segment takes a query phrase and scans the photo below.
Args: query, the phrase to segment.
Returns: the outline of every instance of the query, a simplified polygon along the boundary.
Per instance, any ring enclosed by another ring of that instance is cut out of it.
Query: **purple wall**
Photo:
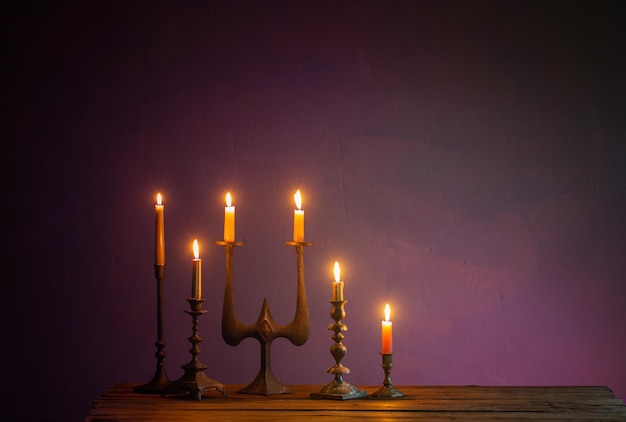
[[[385,301],[392,304],[395,348],[393,384],[609,385],[621,399],[626,397],[626,298],[624,253],[626,244],[624,40],[615,11],[589,3],[515,2],[246,2],[191,2],[113,8],[108,1],[72,9],[44,3],[3,11],[7,65],[3,71],[3,114],[9,151],[4,180],[11,180],[9,262],[15,275],[5,278],[1,413],[25,415],[26,420],[81,420],[99,394],[116,382],[148,382],[155,366],[154,197],[158,190],[165,195],[167,273],[164,306],[167,373],[174,380],[189,360],[190,319],[184,312],[190,289],[192,239],[200,240],[207,314],[201,320],[201,361],[209,365],[208,375],[225,383],[249,383],[259,370],[259,344],[251,338],[232,348],[221,339],[220,324],[224,278],[223,249],[212,243],[222,237],[224,192],[233,191],[237,208],[237,238],[247,245],[236,250],[234,275],[237,310],[244,323],[255,320],[265,297],[279,323],[289,321],[295,309],[295,252],[283,243],[291,237],[294,190],[303,190],[307,240],[316,244],[304,254],[312,329],[308,343],[296,348],[282,338],[273,344],[275,374],[286,384],[327,384],[332,340],[328,331],[333,261],[341,261],[347,301],[347,381],[357,385],[380,385],[380,322]]]

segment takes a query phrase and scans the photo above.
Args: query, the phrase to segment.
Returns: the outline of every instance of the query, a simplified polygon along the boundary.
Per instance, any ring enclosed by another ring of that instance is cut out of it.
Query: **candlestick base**
[[[356,387],[347,382],[334,380],[334,381],[326,385],[317,393],[311,393],[311,398],[322,399],[347,400],[363,397],[368,394],[364,391],[360,390]]]
[[[134,388],[134,391],[138,393],[149,394],[161,394],[167,391],[170,381],[166,376],[164,368],[162,366],[157,368],[155,374],[151,380],[151,381],[146,384],[141,385]]]
[[[383,386],[378,390],[373,393],[372,394],[373,397],[384,398],[393,398],[400,397],[404,396],[404,394],[396,389],[392,386],[386,387],[388,386]]]
[[[402,397],[404,394],[398,390],[393,387],[392,382],[390,376],[391,370],[393,366],[392,359],[393,353],[388,354],[384,353],[381,353],[382,359],[382,365],[385,375],[383,386],[372,394],[373,397],[385,398],[389,398]]]
[[[184,375],[177,380],[171,383],[167,389],[171,393],[188,393],[197,400],[201,400],[203,392],[207,390],[218,390],[223,396],[227,396],[224,386],[219,382],[211,379],[205,375],[203,371],[209,367],[200,363],[192,363],[194,362],[181,366],[184,370]]]

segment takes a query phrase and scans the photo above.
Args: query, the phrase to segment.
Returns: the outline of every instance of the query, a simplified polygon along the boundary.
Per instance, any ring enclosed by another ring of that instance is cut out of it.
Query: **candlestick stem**
[[[201,363],[198,358],[200,350],[198,345],[202,340],[198,333],[198,318],[208,311],[202,309],[203,299],[188,298],[187,300],[191,309],[185,312],[192,316],[192,336],[188,338],[193,347],[190,350],[192,357],[190,362],[182,366],[184,373],[182,377],[171,383],[168,388],[168,392],[173,393],[187,392],[198,400],[201,400],[204,390],[217,390],[221,392],[223,396],[227,395],[222,384],[206,376],[204,372],[208,367]]]
[[[170,382],[166,375],[164,365],[165,351],[164,353],[165,343],[163,336],[162,299],[163,289],[163,282],[165,274],[165,265],[156,264],[155,267],[155,276],[157,284],[157,339],[155,343],[157,349],[155,356],[157,360],[155,373],[151,381],[145,384],[135,387],[135,391],[139,393],[152,394],[160,394],[165,392]]]
[[[348,301],[340,300],[333,300],[330,314],[335,323],[328,326],[328,329],[334,331],[332,338],[335,342],[330,348],[330,351],[335,360],[335,365],[328,368],[326,372],[335,376],[334,380],[330,383],[326,385],[317,393],[311,393],[311,397],[321,399],[347,400],[362,397],[368,394],[360,389],[343,380],[343,375],[351,373],[349,369],[341,364],[341,362],[348,350],[342,342],[345,337],[341,331],[347,331],[347,326],[341,322],[345,318],[346,314],[344,306]]]
[[[400,397],[404,394],[393,387],[390,375],[393,365],[392,358],[394,353],[381,353],[382,357],[382,366],[385,375],[383,385],[380,389],[373,393],[372,396],[377,397],[389,398]]]

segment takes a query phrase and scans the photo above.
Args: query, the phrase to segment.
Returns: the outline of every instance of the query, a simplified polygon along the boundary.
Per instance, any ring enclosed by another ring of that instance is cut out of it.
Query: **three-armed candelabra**
[[[309,242],[285,242],[289,246],[294,246],[297,254],[297,277],[296,310],[293,320],[285,325],[278,324],[272,317],[267,300],[264,299],[258,319],[254,324],[244,324],[239,321],[235,312],[233,285],[232,261],[235,246],[242,246],[244,242],[226,241],[216,241],[217,245],[224,246],[226,258],[225,265],[225,285],[222,320],[222,336],[226,343],[232,346],[236,346],[244,339],[250,337],[257,339],[261,347],[261,365],[258,375],[249,385],[237,391],[239,393],[244,393],[268,395],[293,392],[288,387],[284,386],[272,372],[271,363],[271,345],[274,338],[285,337],[297,346],[302,346],[309,338],[309,314],[304,279],[304,247],[314,245]]]

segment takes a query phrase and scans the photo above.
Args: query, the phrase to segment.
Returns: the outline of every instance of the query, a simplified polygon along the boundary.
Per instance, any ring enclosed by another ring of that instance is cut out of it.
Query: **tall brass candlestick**
[[[326,385],[317,393],[311,393],[311,397],[321,399],[327,399],[344,400],[362,397],[368,394],[360,389],[343,380],[343,375],[351,373],[349,369],[340,363],[347,352],[347,348],[343,345],[342,341],[345,337],[341,332],[347,330],[347,326],[341,322],[345,318],[346,314],[344,307],[347,301],[343,300],[331,300],[332,307],[330,314],[335,323],[328,326],[328,329],[334,331],[332,338],[335,342],[330,349],[331,354],[335,360],[335,365],[327,369],[327,373],[334,375],[334,380],[330,383]]]
[[[135,391],[139,393],[152,394],[159,394],[165,392],[170,382],[165,373],[164,365],[165,351],[164,353],[165,343],[163,336],[162,300],[163,284],[165,273],[165,264],[155,264],[155,276],[157,283],[157,339],[155,343],[157,350],[155,356],[157,360],[155,373],[151,381],[145,384],[135,387]]]
[[[296,310],[293,320],[285,325],[277,324],[272,317],[267,300],[265,298],[257,321],[253,324],[244,324],[240,322],[235,313],[233,286],[232,259],[235,246],[242,246],[243,242],[217,241],[216,244],[224,246],[226,257],[226,275],[222,322],[222,336],[226,343],[232,346],[237,346],[244,338],[251,337],[256,338],[261,346],[261,365],[258,375],[249,385],[236,392],[241,393],[268,395],[293,392],[292,390],[282,384],[272,372],[271,363],[271,345],[274,338],[285,337],[298,347],[308,340],[309,334],[309,315],[304,280],[304,247],[314,245],[309,242],[287,242],[287,246],[294,246],[297,254],[297,277]]]

